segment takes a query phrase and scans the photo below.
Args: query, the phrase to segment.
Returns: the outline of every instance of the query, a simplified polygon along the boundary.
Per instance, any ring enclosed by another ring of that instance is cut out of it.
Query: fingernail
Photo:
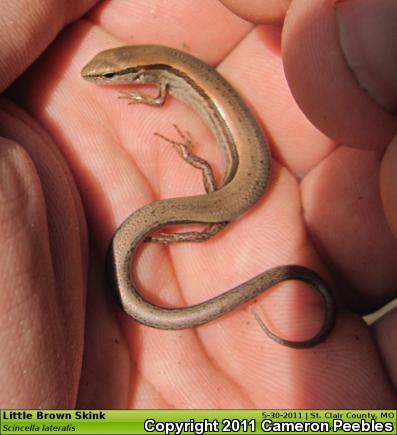
[[[389,112],[397,113],[397,0],[339,0],[336,4],[336,18],[341,48],[348,64],[359,84],[367,91],[371,98]]]

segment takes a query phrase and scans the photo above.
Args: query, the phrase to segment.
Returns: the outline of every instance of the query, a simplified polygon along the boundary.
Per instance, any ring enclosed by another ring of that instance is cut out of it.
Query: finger
[[[45,0],[38,2],[27,0],[2,2],[2,9],[0,31],[1,50],[0,61],[0,91],[2,91],[32,63],[44,50],[55,37],[63,27],[87,11],[97,0],[72,1],[64,0],[55,2],[51,0]]]
[[[397,160],[397,136],[393,138],[383,157],[380,172],[380,189],[384,212],[390,228],[397,239]]]
[[[380,152],[356,149],[340,146],[306,176],[302,184],[302,199],[305,212],[305,217],[318,249],[325,256],[339,283],[344,290],[344,297],[354,311],[362,313],[371,312],[395,296],[397,281],[395,272],[397,265],[397,242],[392,236],[383,213],[379,190],[379,168]]]
[[[384,315],[380,319],[376,321],[373,327],[374,332],[380,351],[386,369],[395,389],[397,386],[397,354],[395,334],[397,326],[397,309],[394,305],[394,309]]]
[[[122,0],[114,0],[110,2],[103,2],[90,13],[89,17],[93,23],[120,40],[125,44],[157,44],[175,47],[191,53],[211,64],[219,62],[244,36],[251,29],[253,25],[239,18],[216,1],[210,0],[202,0],[198,2],[171,2],[154,0],[149,3],[145,0],[130,2]],[[222,23],[222,32],[218,32],[220,23]],[[102,45],[101,50],[107,47]]]
[[[397,61],[396,50],[397,29],[395,25],[397,17],[397,3],[392,0],[382,0],[375,2],[368,0],[352,0],[335,3],[335,0],[314,0],[303,2],[298,0],[291,3],[283,32],[283,52],[285,72],[293,94],[301,108],[313,123],[325,133],[339,142],[353,146],[381,149],[388,144],[397,128],[397,122],[390,110],[396,105],[396,75]]]
[[[263,0],[250,0],[242,2],[234,0],[220,0],[224,5],[234,13],[247,21],[254,23],[273,23],[277,22],[281,23],[284,19],[287,10],[291,0],[268,0],[264,3]]]
[[[8,347],[16,346],[17,352],[2,352],[2,363],[12,369],[12,373],[6,373],[4,379],[19,386],[18,404],[7,402],[14,407],[74,407],[78,385],[82,355],[85,294],[85,277],[86,235],[82,211],[74,185],[64,163],[50,141],[33,121],[9,103],[3,101],[4,110],[0,112],[0,133],[21,143],[31,158],[18,147],[12,147],[13,179],[2,182],[2,186],[17,185],[21,192],[14,198],[22,212],[4,223],[12,226],[9,230],[9,244],[0,263],[3,268],[2,282],[8,283],[4,296],[8,301],[7,306],[1,317],[2,321],[9,322],[8,328],[0,328],[3,331],[14,331],[3,339],[8,342]],[[6,213],[10,213],[10,207],[14,202],[3,202]],[[8,401],[13,399],[9,394],[16,389],[7,388],[1,390],[8,393]],[[17,345],[27,340],[29,345]]]
[[[39,181],[34,166],[29,158],[16,143],[3,139],[0,149],[1,173],[0,231],[3,236],[3,246],[0,254],[1,306],[0,324],[2,353],[1,362],[1,406],[14,408],[51,407],[62,403],[61,394],[66,392],[66,384],[64,360],[59,350],[62,345],[62,328],[61,319],[55,308],[57,304],[52,271],[44,201]]]

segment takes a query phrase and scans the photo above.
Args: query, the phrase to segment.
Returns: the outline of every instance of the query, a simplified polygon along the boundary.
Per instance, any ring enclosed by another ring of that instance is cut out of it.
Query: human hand
[[[90,20],[75,23],[49,48],[45,56],[12,88],[12,97],[31,112],[59,146],[72,171],[84,203],[92,239],[85,351],[78,406],[95,407],[392,407],[396,402],[383,365],[387,349],[380,355],[366,325],[351,312],[341,312],[333,334],[320,346],[302,351],[283,348],[267,339],[254,320],[247,306],[195,330],[169,332],[142,327],[120,313],[108,296],[102,265],[107,246],[118,225],[137,208],[159,198],[202,193],[200,175],[185,164],[168,145],[152,134],[157,131],[172,137],[172,122],[192,132],[200,153],[220,173],[215,142],[194,113],[171,98],[163,109],[127,106],[114,89],[96,87],[81,81],[79,69],[99,50],[125,44],[156,43],[184,48],[217,68],[234,85],[253,108],[268,132],[275,158],[271,188],[257,206],[210,241],[199,245],[146,246],[134,267],[145,296],[165,306],[190,305],[222,292],[277,264],[296,263],[307,265],[334,282],[335,291],[361,295],[356,310],[368,308],[391,296],[395,243],[385,223],[377,192],[375,172],[380,151],[365,152],[340,146],[316,129],[305,119],[292,97],[284,77],[279,48],[280,28],[274,25],[255,28],[227,12],[222,6],[209,0],[205,5],[155,2],[103,2],[89,14]],[[37,280],[15,295],[15,283],[8,284],[5,298],[14,316],[4,317],[14,329],[14,335],[3,329],[3,339],[9,349],[18,342],[19,353],[4,360],[9,373],[25,373],[25,377],[10,377],[6,391],[21,391],[10,407],[73,407],[78,388],[83,330],[85,245],[84,230],[72,184],[66,174],[60,186],[53,184],[65,170],[49,146],[35,159],[36,146],[26,148],[40,175],[49,216],[47,231],[43,202],[34,205],[42,221],[35,223],[34,242],[30,234],[17,237],[3,253],[4,277],[10,269],[6,259],[15,251],[15,265],[29,246],[29,260],[17,277],[27,270],[39,271]],[[322,317],[322,306],[313,293],[297,283],[287,283],[258,298],[261,316],[277,331],[291,339],[302,339],[316,332]],[[357,211],[357,191],[345,189],[358,179],[365,194],[359,230],[374,237],[352,255],[351,251],[358,243],[357,224],[345,235],[354,207]],[[12,172],[25,176],[23,195],[41,196],[37,178],[25,178],[35,170],[25,154],[23,166]],[[299,33],[294,33],[293,20],[298,6],[293,5],[283,32],[299,47]],[[290,84],[297,75],[293,56],[288,68],[288,42],[285,63]],[[34,396],[32,386],[42,385],[47,377],[47,387],[42,396]],[[373,258],[371,248],[381,240],[382,259]],[[26,350],[21,344],[26,333],[35,339]],[[318,255],[308,238],[306,226],[320,249]],[[378,266],[371,270],[362,265],[362,258]],[[377,233],[365,232],[369,223],[376,224]],[[21,116],[17,120],[29,126],[31,121]],[[14,237],[18,222],[7,232]],[[23,143],[22,138],[2,133]],[[323,260],[332,266],[327,272]],[[381,288],[373,295],[374,285]]]

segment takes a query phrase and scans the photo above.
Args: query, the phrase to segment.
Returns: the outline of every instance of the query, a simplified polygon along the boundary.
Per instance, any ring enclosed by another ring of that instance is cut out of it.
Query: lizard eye
[[[114,73],[106,73],[105,72],[104,77],[109,79],[113,77],[114,75]]]

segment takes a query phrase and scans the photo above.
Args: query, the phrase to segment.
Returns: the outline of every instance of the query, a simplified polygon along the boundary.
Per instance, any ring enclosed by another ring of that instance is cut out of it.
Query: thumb
[[[397,2],[393,0],[315,0],[307,1],[293,0],[289,9],[284,25],[282,47],[285,72],[291,90],[299,106],[314,125],[338,143],[368,149],[384,149],[397,131],[396,113],[397,105]]]

